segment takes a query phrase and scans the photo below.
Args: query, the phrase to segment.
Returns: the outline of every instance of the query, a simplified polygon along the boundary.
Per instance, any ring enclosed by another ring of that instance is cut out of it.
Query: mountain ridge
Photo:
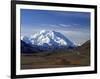
[[[75,44],[72,42],[62,34],[59,32],[53,31],[49,31],[43,30],[41,31],[36,33],[30,36],[22,36],[21,39],[22,42],[21,43],[23,42],[27,44],[28,44],[33,47],[34,50],[34,46],[36,48],[40,48],[38,49],[43,51],[52,50],[60,48],[71,48],[75,47]],[[26,47],[21,47],[24,48]]]

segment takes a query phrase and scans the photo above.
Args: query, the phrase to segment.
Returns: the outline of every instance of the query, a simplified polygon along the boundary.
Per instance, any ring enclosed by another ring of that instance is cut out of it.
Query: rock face
[[[43,30],[41,31],[36,33],[30,36],[22,36],[21,39],[21,48],[22,52],[29,52],[27,51],[33,52],[44,51],[53,50],[61,48],[71,48],[75,47],[74,43],[73,43],[67,38],[62,34],[59,32],[53,31],[49,31]]]
[[[83,44],[83,45],[78,48],[78,50],[82,52],[82,54],[84,54],[88,56],[89,54],[90,56],[90,45],[91,47],[90,43],[91,45],[90,40],[89,40],[87,41]]]

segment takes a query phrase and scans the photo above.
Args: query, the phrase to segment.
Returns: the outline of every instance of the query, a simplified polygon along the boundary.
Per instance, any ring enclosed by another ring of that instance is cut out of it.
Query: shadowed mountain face
[[[77,50],[78,51],[82,53],[80,54],[87,54],[85,55],[89,54],[90,56],[90,40],[87,41],[82,45],[76,48]]]
[[[28,44],[21,40],[21,53],[28,53],[26,52],[31,53],[35,53],[39,52],[39,49],[34,46],[34,47],[29,44]]]
[[[81,48],[88,49],[90,48],[90,40],[88,40],[88,41],[84,43],[81,47]]]

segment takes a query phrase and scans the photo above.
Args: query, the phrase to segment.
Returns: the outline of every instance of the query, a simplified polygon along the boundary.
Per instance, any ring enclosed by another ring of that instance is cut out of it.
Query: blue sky
[[[90,13],[88,12],[77,12],[61,11],[57,11],[45,10],[41,10],[25,9],[21,9],[21,33],[22,37],[24,35],[29,35],[33,34],[38,31],[43,30],[54,30],[62,33],[63,34],[72,41],[77,44],[81,44],[90,39]]]

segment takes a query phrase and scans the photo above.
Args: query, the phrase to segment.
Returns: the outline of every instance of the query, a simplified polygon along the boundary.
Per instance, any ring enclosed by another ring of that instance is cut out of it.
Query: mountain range
[[[45,51],[50,51],[58,49],[67,48],[67,49],[76,47],[76,45],[70,40],[62,34],[60,32],[52,31],[51,31],[42,30],[38,32],[29,36],[21,36],[21,52],[24,53],[28,53],[26,52],[31,53],[35,53]]]

